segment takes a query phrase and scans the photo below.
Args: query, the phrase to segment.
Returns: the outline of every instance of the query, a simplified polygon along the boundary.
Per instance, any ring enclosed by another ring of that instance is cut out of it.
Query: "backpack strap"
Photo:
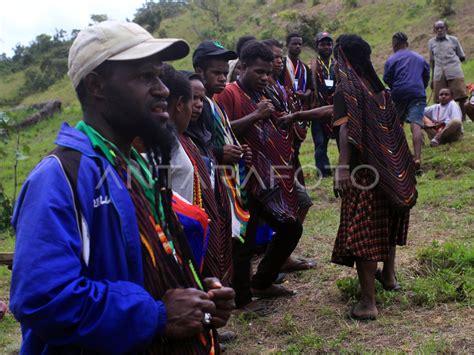
[[[78,175],[82,153],[74,149],[62,146],[58,146],[47,155],[57,159],[59,162],[66,176],[72,191],[78,229],[81,237],[82,247],[82,255],[83,261],[88,267],[90,254],[90,238],[88,225],[86,219],[85,219],[79,202],[79,198],[77,189],[78,183]]]

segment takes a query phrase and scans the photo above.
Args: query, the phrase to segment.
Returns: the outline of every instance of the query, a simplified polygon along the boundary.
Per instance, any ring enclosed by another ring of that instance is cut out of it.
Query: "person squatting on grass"
[[[467,115],[471,120],[472,121],[474,121],[474,84],[472,83],[467,86],[467,91],[469,94],[469,100],[464,104],[465,111]]]
[[[167,126],[166,99],[169,92],[160,79],[163,61],[184,58],[189,52],[189,46],[184,40],[156,39],[134,22],[105,21],[80,31],[69,52],[69,75],[76,89],[83,111],[83,120],[74,128],[64,123],[56,141],[57,148],[36,167],[25,182],[16,204],[13,221],[17,237],[11,287],[11,310],[22,326],[23,339],[21,353],[137,353],[212,354],[220,352],[215,328],[226,324],[234,305],[234,292],[214,278],[202,279],[181,226],[171,208],[172,193],[168,186],[167,175],[160,168],[160,164],[167,166],[176,138]],[[143,141],[151,166],[147,165],[130,145],[137,135]]]
[[[395,245],[405,245],[409,223],[409,209],[415,204],[417,195],[413,160],[409,150],[405,135],[389,93],[378,78],[370,59],[371,49],[368,43],[356,35],[341,35],[336,42],[335,51],[336,91],[334,101],[334,125],[339,131],[339,162],[335,176],[335,195],[341,197],[341,209],[340,224],[335,242],[331,262],[352,267],[355,262],[361,288],[361,298],[348,314],[354,319],[375,319],[378,313],[375,303],[375,279],[379,280],[386,290],[396,290],[400,288],[395,276]],[[377,262],[384,262],[383,270],[377,270]]]
[[[460,140],[463,136],[462,113],[459,107],[453,99],[452,92],[449,88],[442,88],[439,92],[439,102],[424,109],[424,128],[430,139],[430,146],[435,147],[450,142],[454,142]]]

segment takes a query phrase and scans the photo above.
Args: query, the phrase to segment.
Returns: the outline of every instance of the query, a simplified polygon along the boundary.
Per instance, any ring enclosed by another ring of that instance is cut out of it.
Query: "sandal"
[[[384,290],[389,291],[400,291],[402,287],[401,286],[397,281],[396,281],[394,285],[390,286],[386,285],[383,280],[382,275],[382,270],[378,269],[377,268],[375,275],[375,279],[379,282],[380,282]]]
[[[251,291],[253,296],[259,298],[267,298],[286,297],[290,297],[296,295],[295,291],[290,290],[282,286],[272,284],[271,286],[265,289],[258,289],[252,288]]]
[[[269,309],[263,301],[259,300],[255,300],[250,302],[239,308],[237,308],[232,311],[232,314],[237,315],[245,314],[246,315],[253,315],[259,317],[263,317],[271,313],[270,309]]]
[[[280,271],[283,272],[287,272],[304,271],[312,269],[316,267],[316,261],[303,259],[301,258],[295,258],[290,256],[285,262],[282,267]]]
[[[415,175],[418,176],[422,176],[424,172],[423,171],[421,167],[421,160],[417,160],[419,159],[415,160],[414,159]]]
[[[281,284],[286,281],[286,273],[279,273],[276,279],[273,283],[274,284]]]
[[[440,143],[436,138],[433,138],[430,142],[430,146],[433,147],[437,147],[441,144]]]

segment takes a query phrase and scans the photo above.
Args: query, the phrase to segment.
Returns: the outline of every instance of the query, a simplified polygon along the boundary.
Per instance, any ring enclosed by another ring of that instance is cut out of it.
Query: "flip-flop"
[[[260,317],[263,317],[271,313],[271,311],[262,300],[254,300],[243,306],[232,311],[233,315],[249,314]]]
[[[276,279],[273,283],[274,284],[283,284],[281,283],[285,282],[286,278],[286,273],[279,273]]]
[[[394,285],[393,286],[389,286],[384,283],[382,276],[382,270],[378,269],[377,268],[375,275],[375,279],[379,282],[380,282],[384,290],[389,291],[400,291],[402,288],[400,284],[396,281]]]
[[[272,284],[271,286],[265,289],[262,290],[251,288],[252,296],[259,298],[267,298],[286,297],[290,297],[295,295],[296,293],[295,292],[284,287],[280,285],[276,285]]]
[[[289,272],[304,271],[309,270],[315,268],[317,263],[315,261],[303,259],[301,258],[291,258],[292,262],[288,265],[284,264],[280,271],[283,272]]]

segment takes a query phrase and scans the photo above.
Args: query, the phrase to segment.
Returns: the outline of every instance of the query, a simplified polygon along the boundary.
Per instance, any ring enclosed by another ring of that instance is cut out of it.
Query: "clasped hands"
[[[161,300],[165,305],[167,315],[166,336],[170,338],[188,338],[202,332],[204,326],[203,321],[206,312],[212,316],[211,325],[217,328],[222,327],[227,323],[232,311],[235,307],[235,293],[233,289],[228,287],[224,287],[217,278],[205,278],[204,282],[207,288],[207,292],[193,288],[181,289],[172,289],[167,291]]]

